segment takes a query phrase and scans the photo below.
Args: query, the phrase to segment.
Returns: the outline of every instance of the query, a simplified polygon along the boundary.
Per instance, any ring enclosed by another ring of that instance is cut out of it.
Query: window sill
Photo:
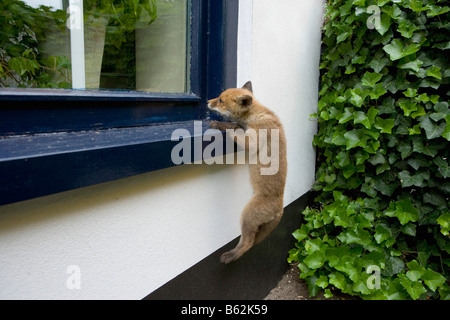
[[[29,88],[25,89],[17,88],[0,88],[0,97],[2,101],[97,101],[151,101],[156,101],[160,102],[169,101],[197,102],[201,100],[197,95],[189,93],[168,93],[148,92],[117,90],[86,90],[64,89],[43,89]]]
[[[16,202],[105,182],[174,166],[171,157],[171,149],[180,142],[171,140],[171,135],[175,129],[187,129],[193,138],[201,136],[194,129],[194,121],[182,122],[140,127],[120,128],[94,131],[66,132],[43,134],[13,136],[0,138],[0,200],[0,205]],[[202,122],[202,134],[207,130],[208,122]]]

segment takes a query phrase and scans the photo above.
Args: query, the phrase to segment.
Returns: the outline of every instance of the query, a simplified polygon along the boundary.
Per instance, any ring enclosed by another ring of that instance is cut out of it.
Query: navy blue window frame
[[[96,184],[173,166],[170,150],[179,142],[171,141],[171,134],[176,129],[185,128],[194,136],[194,121],[203,121],[203,132],[208,126],[208,121],[213,117],[206,106],[207,100],[218,96],[223,89],[236,85],[236,69],[238,10],[238,0],[191,0],[190,51],[190,93],[181,94],[150,93],[119,91],[99,91],[32,89],[0,89],[0,205],[7,204]]]

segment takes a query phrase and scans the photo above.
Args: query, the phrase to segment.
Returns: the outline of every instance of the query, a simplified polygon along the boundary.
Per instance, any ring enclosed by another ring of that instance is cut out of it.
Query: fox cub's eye
[[[218,103],[222,103],[223,102],[221,98],[219,98]]]

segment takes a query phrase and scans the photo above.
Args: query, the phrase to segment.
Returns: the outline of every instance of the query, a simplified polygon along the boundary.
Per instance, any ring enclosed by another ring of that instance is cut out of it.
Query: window
[[[210,119],[206,103],[207,99],[216,97],[224,88],[235,85],[238,0],[83,0],[2,0],[0,4],[0,182],[0,205],[85,186],[171,166],[170,151],[174,144],[169,138],[173,130],[184,127],[193,131],[193,121]]]
[[[168,1],[148,0],[129,1],[119,0],[56,0],[52,1],[36,0],[2,1],[3,23],[7,28],[2,35],[2,46],[1,57],[2,69],[0,87],[19,87],[132,90],[151,92],[188,92],[189,42],[188,28],[189,0],[172,0]]]

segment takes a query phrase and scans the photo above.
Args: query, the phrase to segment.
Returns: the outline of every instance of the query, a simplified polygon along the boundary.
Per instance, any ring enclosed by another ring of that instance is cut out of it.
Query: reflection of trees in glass
[[[22,1],[14,0],[1,0],[0,5],[0,87],[49,88],[71,88],[70,41],[70,30],[66,28],[67,15],[66,10],[59,10],[44,6],[33,8]],[[85,52],[86,62],[90,61],[91,56],[100,51],[100,62],[103,58],[103,70],[105,74],[119,77],[113,84],[105,83],[105,88],[131,89],[135,87],[135,40],[134,29],[146,27],[155,20],[157,15],[155,0],[85,0],[83,4],[84,8],[85,32]],[[97,49],[86,45],[87,38],[93,38],[92,33],[104,37],[96,44],[102,46]],[[63,0],[64,9],[68,8],[68,0]],[[101,31],[97,28],[106,28],[106,33]],[[128,81],[119,78],[125,75]],[[87,78],[86,83],[93,82]]]
[[[106,34],[104,48],[104,55],[101,68],[101,74],[100,85],[102,88],[117,89],[123,89],[134,90],[136,87],[135,77],[136,79],[136,73],[135,34],[134,29],[130,31],[124,30],[113,22],[106,25]]]
[[[83,4],[84,30],[84,38],[85,88],[90,89],[117,89],[168,92],[187,92],[188,78],[187,22],[188,0],[84,0]],[[78,48],[70,48],[70,31],[67,27],[68,13],[73,14],[73,10],[68,10],[69,0],[62,0],[62,10],[44,6],[34,8],[19,0],[0,0],[0,87],[45,88],[71,88],[72,84],[71,55],[77,54]]]
[[[136,29],[137,53],[136,51],[137,61],[137,90],[156,92],[185,92],[189,91],[187,78],[188,78],[189,61],[187,43],[188,34],[187,29],[188,22],[187,19],[188,5],[189,1],[185,0],[157,0],[158,12],[158,19],[151,25],[145,28]]]
[[[101,68],[100,87],[111,89],[127,89],[132,90],[136,88],[136,56],[135,29],[146,27],[153,23],[157,16],[156,0],[86,0],[84,4],[85,18],[90,16],[96,19],[101,18],[107,20],[105,28],[104,48]],[[90,33],[95,32],[91,28]]]
[[[42,6],[37,9],[33,8],[18,0],[1,0],[0,5],[0,87],[20,87],[27,88],[31,87],[46,88],[70,88],[70,62],[68,58],[68,50],[62,50],[68,47],[68,31],[65,27],[66,14],[63,10],[51,11],[50,7]],[[54,46],[60,48],[62,52],[47,52],[47,45],[50,41]],[[62,35],[48,38],[45,36],[51,33]]]
[[[131,7],[123,7],[120,12],[116,8],[115,2],[113,1],[115,15],[110,18],[106,30],[105,47],[101,70],[101,87],[112,89],[126,89],[156,92],[187,92],[187,50],[186,46],[187,32],[187,20],[188,0],[153,0],[145,4],[152,4],[139,16],[133,17],[133,10],[129,11]],[[136,19],[135,23],[131,18]]]

